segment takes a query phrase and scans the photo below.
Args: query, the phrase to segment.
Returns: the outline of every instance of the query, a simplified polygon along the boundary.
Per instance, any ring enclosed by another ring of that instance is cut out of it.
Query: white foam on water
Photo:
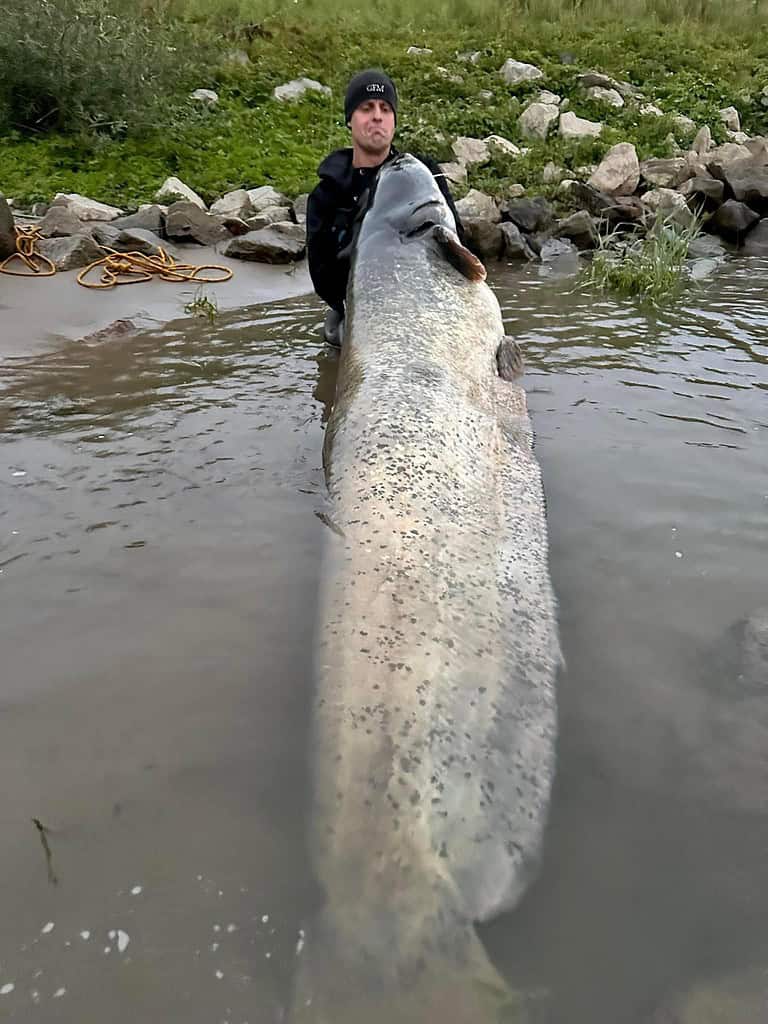
[[[84,941],[88,941],[90,937],[90,933],[91,934],[89,930],[84,930],[80,932],[80,936]]]
[[[49,934],[53,930],[55,926],[54,922],[50,921],[41,929],[41,934]]]
[[[143,889],[144,888],[140,885],[135,885],[131,890],[131,895],[138,895],[142,893]]]
[[[0,995],[5,995],[9,994],[14,991],[15,987],[15,983],[7,983],[0,988]]]
[[[66,988],[62,987],[53,993],[53,999],[60,998],[66,994]]]
[[[231,923],[227,925],[227,931],[228,933],[232,933],[237,930],[237,925],[233,923]]]
[[[223,972],[219,970],[218,969],[215,973],[215,977],[220,980],[224,977]]]
[[[125,932],[121,930],[118,930],[117,935],[117,940],[118,952],[123,953],[127,947],[130,941],[129,935]]]

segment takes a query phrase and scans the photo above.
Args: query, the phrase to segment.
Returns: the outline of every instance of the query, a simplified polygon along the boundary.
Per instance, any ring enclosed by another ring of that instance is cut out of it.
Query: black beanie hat
[[[382,71],[377,69],[367,69],[355,75],[350,81],[345,94],[344,110],[345,122],[348,124],[356,108],[362,103],[368,100],[377,99],[386,101],[392,108],[396,117],[398,100],[395,86],[390,77]]]

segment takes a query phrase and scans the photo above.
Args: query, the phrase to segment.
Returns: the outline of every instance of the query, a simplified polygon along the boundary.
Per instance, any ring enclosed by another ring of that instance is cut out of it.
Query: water
[[[310,643],[323,532],[322,436],[335,381],[335,364],[316,343],[323,312],[313,297],[224,314],[214,323],[178,321],[159,331],[90,348],[69,344],[50,356],[6,363],[0,416],[0,772],[4,782],[0,818],[0,1016],[18,1022],[176,1020],[191,1024],[271,1024],[282,1019],[304,914],[316,898],[304,851]],[[653,313],[575,290],[574,278],[552,266],[499,272],[495,283],[509,328],[526,346],[529,401],[548,498],[552,568],[568,670],[560,684],[559,770],[541,875],[516,912],[482,929],[488,948],[511,983],[539,991],[551,1024],[642,1024],[675,988],[768,959],[768,701],[743,695],[729,671],[730,625],[767,601],[768,263],[742,260],[693,288],[668,312]]]

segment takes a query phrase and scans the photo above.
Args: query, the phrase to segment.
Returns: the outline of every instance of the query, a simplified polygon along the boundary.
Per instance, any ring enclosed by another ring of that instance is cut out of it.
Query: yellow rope
[[[165,281],[192,281],[202,284],[224,283],[232,278],[234,271],[222,265],[212,264],[196,266],[191,264],[179,263],[161,247],[155,257],[136,252],[121,253],[107,246],[99,246],[107,255],[93,262],[78,273],[76,281],[84,287],[100,289],[110,288],[120,284],[138,283],[151,280],[155,277]],[[15,229],[17,251],[0,263],[0,273],[18,276],[53,276],[56,272],[53,262],[37,251],[37,241],[41,236],[39,226],[21,227]],[[102,269],[98,281],[87,280],[88,276],[98,267]],[[9,269],[9,265],[13,260],[20,261],[27,269]],[[200,276],[205,271],[218,271],[220,276]]]

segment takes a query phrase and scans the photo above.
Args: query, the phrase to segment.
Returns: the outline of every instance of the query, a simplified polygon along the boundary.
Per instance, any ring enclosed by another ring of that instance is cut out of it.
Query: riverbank
[[[341,112],[343,89],[350,74],[368,63],[385,66],[397,81],[401,96],[397,142],[403,148],[427,153],[444,162],[456,162],[455,140],[500,135],[522,153],[494,146],[487,159],[467,165],[452,186],[459,197],[472,187],[503,199],[514,186],[551,199],[566,210],[575,206],[559,188],[562,178],[583,180],[610,148],[621,141],[634,144],[640,161],[687,150],[698,129],[707,124],[716,144],[731,140],[734,122],[720,113],[731,106],[738,112],[739,130],[751,136],[768,133],[768,53],[759,10],[733,27],[693,20],[664,24],[657,18],[565,14],[502,22],[502,11],[473,19],[471,4],[447,31],[423,16],[418,24],[404,25],[394,12],[381,11],[388,29],[373,31],[358,13],[323,15],[305,0],[290,13],[265,16],[261,22],[250,21],[247,11],[199,14],[188,5],[182,13],[196,30],[218,40],[217,58],[193,76],[196,87],[215,91],[217,101],[189,100],[190,91],[168,96],[168,117],[111,135],[31,131],[17,124],[5,132],[0,150],[0,189],[22,206],[50,201],[57,192],[77,192],[128,209],[151,201],[165,178],[175,174],[210,203],[233,189],[271,184],[292,197],[312,189],[319,160],[326,152],[349,141]],[[556,114],[544,135],[529,132],[520,116],[543,91],[558,97]],[[331,92],[308,90],[300,100],[284,102],[273,97],[275,88],[301,78],[312,79]],[[557,121],[567,113],[603,127],[598,135],[564,138]],[[622,85],[619,100],[587,85],[582,75],[597,71]],[[509,60],[536,68],[541,74],[517,79],[502,71]],[[189,62],[181,51],[176,56],[189,80]]]

